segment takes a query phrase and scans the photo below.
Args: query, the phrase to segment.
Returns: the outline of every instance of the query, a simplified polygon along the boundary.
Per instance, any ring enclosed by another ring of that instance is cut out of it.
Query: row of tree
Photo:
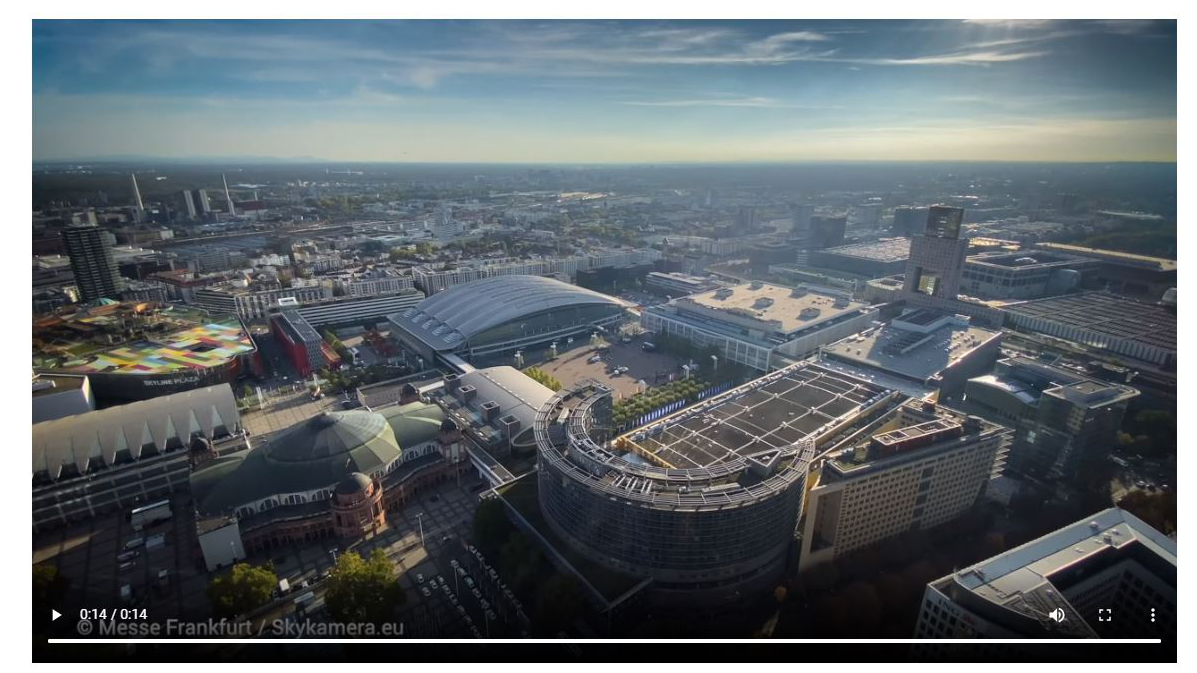
[[[324,586],[325,594],[324,600],[331,620],[343,623],[368,623],[380,624],[394,621],[396,609],[405,602],[406,596],[395,575],[393,565],[381,549],[375,549],[367,559],[352,551],[341,554]],[[272,564],[256,565],[237,563],[227,572],[211,580],[205,591],[215,616],[229,618],[251,614],[271,600],[279,581]]]
[[[707,382],[697,378],[676,380],[660,386],[648,388],[643,392],[618,400],[613,406],[613,423],[617,426],[654,410],[681,400],[691,403],[697,399],[697,395],[711,385]]]
[[[525,375],[549,389],[553,391],[559,391],[562,387],[561,382],[554,377],[538,367],[533,366],[522,370]]]
[[[475,512],[474,525],[474,543],[494,563],[509,587],[526,606],[533,606],[529,616],[534,634],[543,637],[553,637],[578,619],[583,614],[584,600],[582,588],[574,577],[557,573],[538,544],[516,529],[507,516],[505,505],[496,498],[488,498],[481,502]]]

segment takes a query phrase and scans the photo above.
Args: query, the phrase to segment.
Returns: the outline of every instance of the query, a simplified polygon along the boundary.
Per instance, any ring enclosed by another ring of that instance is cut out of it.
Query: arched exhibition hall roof
[[[619,299],[550,278],[530,275],[513,275],[482,279],[456,286],[427,298],[415,306],[392,316],[392,320],[436,350],[448,350],[493,327],[558,308],[600,305],[623,307],[624,303]]]

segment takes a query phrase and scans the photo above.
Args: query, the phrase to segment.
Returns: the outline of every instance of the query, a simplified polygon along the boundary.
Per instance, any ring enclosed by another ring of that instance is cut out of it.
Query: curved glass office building
[[[761,378],[624,436],[610,439],[611,390],[591,381],[557,393],[540,411],[534,425],[538,447],[540,508],[555,533],[586,558],[619,572],[653,579],[649,589],[656,601],[672,604],[725,604],[771,590],[781,576],[799,516],[810,463],[816,456],[820,439],[837,433],[843,426],[893,402],[895,392],[809,363],[800,363]]]
[[[417,305],[389,317],[395,335],[411,351],[431,361],[437,353],[457,354],[469,359],[474,356],[511,351],[585,333],[622,319],[626,304],[619,299],[550,278],[527,275],[517,275],[482,279],[456,286],[427,298]]]

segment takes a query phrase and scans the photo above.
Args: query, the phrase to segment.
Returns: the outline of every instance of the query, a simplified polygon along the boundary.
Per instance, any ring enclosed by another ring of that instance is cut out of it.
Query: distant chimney
[[[462,385],[458,388],[457,393],[458,398],[462,401],[463,404],[467,404],[473,400],[477,395],[477,391],[475,387],[467,384],[468,385]]]
[[[409,404],[413,402],[419,401],[420,397],[419,391],[410,383],[405,383],[401,389],[399,403],[403,405]]]
[[[450,393],[454,393],[460,385],[460,378],[459,374],[449,373],[444,375],[443,382],[445,390]]]

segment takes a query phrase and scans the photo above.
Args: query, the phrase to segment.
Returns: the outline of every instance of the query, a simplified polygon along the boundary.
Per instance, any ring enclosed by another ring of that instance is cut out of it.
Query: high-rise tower
[[[908,297],[912,295],[925,295],[940,300],[955,300],[958,294],[962,271],[968,247],[968,240],[959,238],[964,209],[944,206],[932,206],[929,210],[923,235],[913,237],[903,293]]]
[[[66,227],[63,231],[63,237],[78,290],[81,303],[103,298],[118,299],[124,284],[112,252],[112,241],[109,233],[105,230],[90,224]]]
[[[182,194],[188,215],[189,219],[195,219],[197,216],[197,209],[191,190],[183,190]]]

